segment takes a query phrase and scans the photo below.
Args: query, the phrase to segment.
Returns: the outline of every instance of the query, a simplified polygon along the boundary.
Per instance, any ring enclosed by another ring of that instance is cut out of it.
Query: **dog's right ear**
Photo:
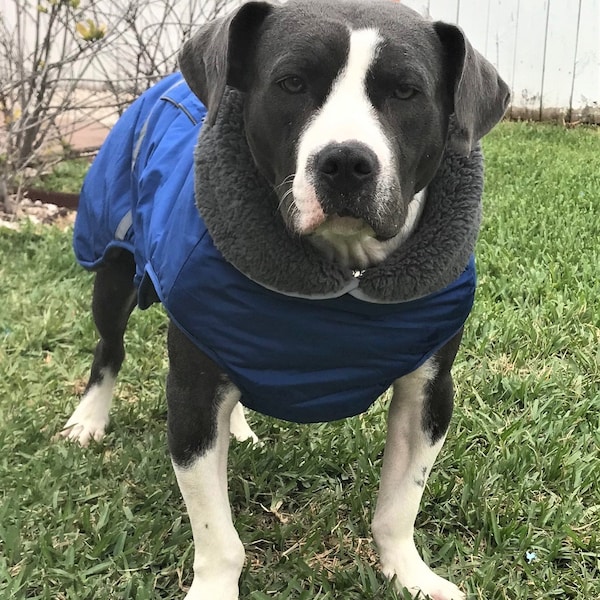
[[[468,156],[478,140],[491,130],[493,126],[501,120],[508,106],[510,99],[510,92],[508,87],[491,64],[472,47],[462,31],[456,26],[436,21],[434,27],[446,51],[446,68],[449,74],[450,92],[453,99],[456,129],[449,141],[450,145],[462,154]]]
[[[208,123],[214,124],[218,110],[226,85],[230,85],[243,91],[249,58],[252,54],[256,43],[256,35],[265,18],[271,11],[273,7],[265,2],[248,2],[229,15],[206,24],[190,39],[183,46],[179,55],[179,65],[182,73],[190,88],[208,109]]]

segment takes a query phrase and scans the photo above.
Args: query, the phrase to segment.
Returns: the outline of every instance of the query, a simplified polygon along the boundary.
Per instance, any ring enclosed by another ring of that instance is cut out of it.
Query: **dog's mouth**
[[[344,212],[328,216],[326,218],[321,225],[317,228],[316,232],[326,229],[332,233],[341,236],[347,235],[349,236],[361,233],[370,237],[377,237],[373,228],[361,218],[344,211]]]
[[[358,233],[373,238],[378,241],[383,242],[395,237],[401,229],[402,222],[399,218],[380,219],[377,215],[366,210],[364,215],[360,214],[348,209],[344,209],[333,214],[327,215],[321,227],[326,227],[330,230],[338,235],[347,235],[351,236]]]
[[[337,262],[357,270],[362,270],[374,264],[381,262],[386,257],[393,246],[394,242],[388,238],[384,240],[379,237],[373,227],[363,219],[355,216],[350,216],[344,212],[326,216],[325,220],[308,236],[311,243],[321,250],[326,257],[333,262]]]
[[[383,223],[368,214],[360,215],[348,209],[331,214],[319,209],[300,216],[296,222],[296,232],[303,236],[315,234],[327,233],[339,237],[352,237],[358,235],[380,241],[385,241],[391,239],[398,233],[400,226],[393,223]]]
[[[364,218],[354,215],[349,211],[344,211],[326,217],[322,224],[316,229],[314,233],[321,233],[325,231],[340,237],[350,237],[358,235],[368,238],[372,238],[379,242],[383,242],[395,237],[399,231],[395,228],[385,228],[381,227],[376,228]]]
[[[292,233],[302,236],[307,236],[317,232],[329,231],[339,236],[367,235],[377,241],[386,241],[396,236],[402,227],[405,212],[402,208],[402,204],[389,189],[387,194],[378,190],[373,194],[362,193],[362,197],[351,196],[345,199],[338,196],[324,197],[311,185],[298,185],[297,180],[289,178],[284,184],[275,187],[279,197],[279,210],[287,227]]]

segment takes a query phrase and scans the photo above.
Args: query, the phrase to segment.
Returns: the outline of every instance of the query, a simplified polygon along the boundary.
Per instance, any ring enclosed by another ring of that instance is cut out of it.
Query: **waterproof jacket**
[[[255,282],[223,258],[211,237],[195,203],[194,172],[194,151],[206,110],[177,73],[154,86],[133,103],[112,130],[89,171],[82,190],[74,234],[74,251],[80,264],[94,271],[122,249],[134,253],[139,306],[144,309],[158,299],[179,328],[224,370],[241,391],[244,405],[268,415],[296,422],[331,421],[364,412],[396,379],[414,371],[461,329],[471,309],[475,290],[475,271],[472,257],[462,274],[447,287],[419,299],[395,303],[370,302],[347,293],[326,299],[289,296]]]

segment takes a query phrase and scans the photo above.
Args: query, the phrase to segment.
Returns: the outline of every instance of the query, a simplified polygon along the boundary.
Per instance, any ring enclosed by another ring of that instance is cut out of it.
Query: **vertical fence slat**
[[[511,90],[514,96],[515,84],[515,75],[517,60],[519,49],[519,43],[518,45],[520,26],[520,0],[517,0],[516,12],[514,20],[514,28],[512,66],[512,70],[510,80],[510,84]],[[513,115],[513,105],[511,102],[510,112],[511,118]]]
[[[584,0],[582,4],[574,83],[572,106],[572,120],[592,121],[600,124],[600,0]]]
[[[551,0],[547,0],[545,20],[544,38],[542,56],[542,63],[540,87],[539,119],[540,120],[542,119],[544,99],[544,89],[547,60],[547,53],[549,30],[550,9],[551,5]]]
[[[579,3],[572,0],[551,0],[548,8],[547,19],[547,38],[544,49],[544,66],[542,84],[542,94],[539,118],[561,120],[567,118],[573,84],[573,68],[576,42],[577,38],[577,24]]]
[[[573,54],[573,69],[571,81],[571,90],[569,100],[568,112],[567,117],[567,121],[572,122],[573,120],[573,104],[575,84],[577,73],[577,59],[579,44],[579,38],[581,23],[582,0],[579,0],[578,4],[577,21],[575,40],[575,46]]]
[[[474,48],[482,54],[486,54],[487,35],[488,33],[484,25],[488,20],[488,13],[489,3],[478,0],[462,0],[458,24],[463,29]]]
[[[512,102],[514,115],[529,118],[535,118],[539,114],[540,96],[540,83],[543,64],[543,48],[545,36],[545,22],[543,18],[546,4],[538,1],[525,0],[519,4],[519,26],[515,42],[517,50],[515,59],[511,60],[514,64],[514,71],[508,81],[513,81],[513,95]],[[501,74],[505,76],[504,70],[501,68]],[[511,30],[511,38],[515,34]]]
[[[455,23],[456,17],[458,0],[430,0],[430,13],[434,19],[445,21],[449,23]]]

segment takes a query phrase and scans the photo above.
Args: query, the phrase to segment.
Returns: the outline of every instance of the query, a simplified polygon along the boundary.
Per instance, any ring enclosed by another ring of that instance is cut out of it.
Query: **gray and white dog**
[[[475,51],[457,26],[426,20],[400,4],[384,1],[292,0],[283,6],[251,1],[228,16],[203,26],[181,50],[180,66],[188,86],[208,108],[207,135],[215,135],[232,94],[242,103],[242,124],[236,131],[249,153],[253,180],[261,179],[272,198],[268,228],[257,236],[268,254],[271,230],[298,249],[298,263],[276,269],[276,276],[293,277],[305,262],[320,261],[315,277],[330,268],[342,273],[355,271],[366,287],[350,301],[353,306],[376,294],[378,280],[404,278],[416,286],[415,298],[445,287],[464,270],[476,236],[452,243],[461,250],[458,268],[436,286],[418,293],[421,270],[397,267],[411,251],[419,257],[431,251],[440,264],[454,260],[446,245],[443,222],[430,226],[446,209],[435,209],[434,189],[446,156],[479,157],[477,142],[502,118],[509,99],[508,88],[491,65]],[[227,490],[226,465],[230,431],[239,439],[254,438],[239,402],[246,394],[235,373],[219,363],[209,348],[198,345],[169,305],[172,296],[152,277],[156,295],[164,303],[171,318],[168,340],[169,370],[167,390],[169,447],[177,479],[190,517],[195,546],[193,582],[186,600],[233,600],[238,598],[238,581],[244,562],[244,548],[233,525]],[[439,600],[458,600],[465,597],[458,587],[432,572],[419,555],[413,539],[414,525],[427,478],[445,439],[453,407],[451,369],[462,335],[462,321],[455,332],[410,371],[394,379],[380,489],[372,526],[384,574],[409,592]],[[126,251],[132,236],[117,234],[119,251],[105,257],[96,277],[92,307],[100,336],[86,393],[61,434],[82,444],[104,436],[115,380],[124,357],[123,336],[129,315],[148,285],[140,284],[138,256]],[[249,188],[234,181],[232,195],[249,216],[264,226],[258,199],[255,207],[246,207]],[[208,228],[227,259],[227,245],[245,239],[243,223],[236,234],[221,234]],[[479,223],[480,187],[472,208],[455,221]],[[335,353],[335,335],[325,335],[313,352]],[[131,163],[137,168],[145,149],[142,143],[131,143]],[[284,281],[293,311],[303,293]],[[218,153],[217,142],[196,160],[208,162]],[[186,107],[164,94],[163,101],[194,118]],[[216,210],[228,210],[228,198],[219,196]],[[387,272],[380,268],[396,258],[399,262]],[[120,223],[137,223],[135,214]],[[235,164],[229,171],[234,179],[238,176]],[[242,247],[241,262],[251,249]],[[382,305],[395,302],[384,295]]]

